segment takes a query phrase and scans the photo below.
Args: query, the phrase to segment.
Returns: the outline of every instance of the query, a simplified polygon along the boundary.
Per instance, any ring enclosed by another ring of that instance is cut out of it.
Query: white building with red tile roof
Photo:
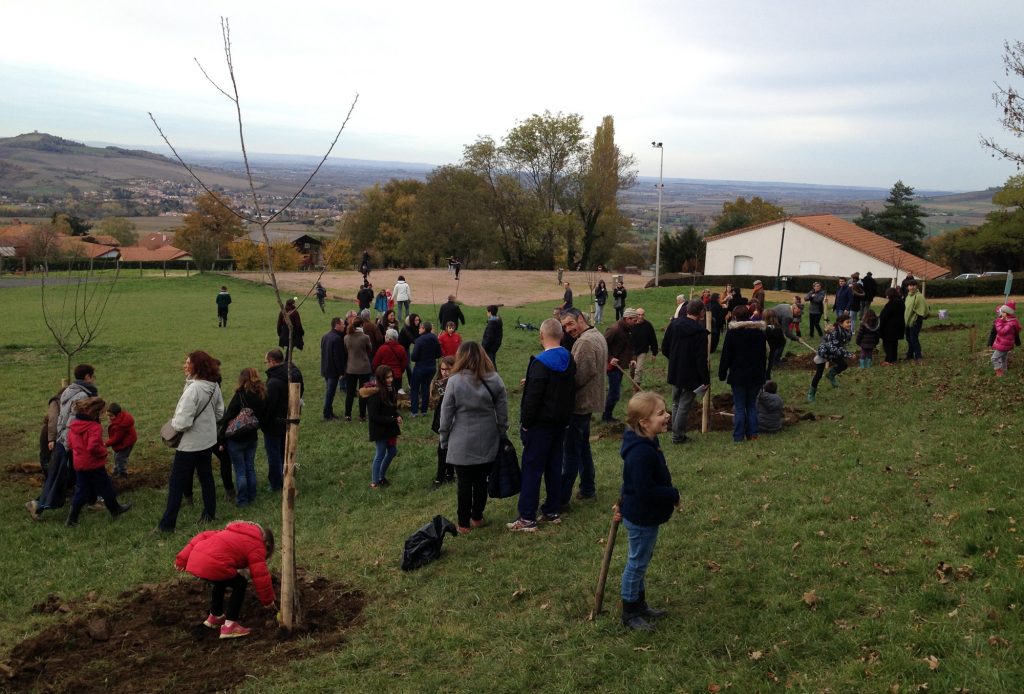
[[[863,276],[870,271],[877,277],[894,277],[898,283],[909,273],[924,279],[936,279],[949,274],[950,270],[902,250],[897,243],[833,215],[826,214],[791,217],[735,230],[706,238],[705,275],[754,275],[762,277],[812,275],[847,277],[855,271]]]

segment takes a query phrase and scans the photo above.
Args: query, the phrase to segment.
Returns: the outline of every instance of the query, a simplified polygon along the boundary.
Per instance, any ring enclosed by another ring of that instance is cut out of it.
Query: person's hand
[[[615,357],[612,357],[609,362],[611,366],[616,367],[620,364],[619,359]]]
[[[523,377],[520,381],[519,385],[522,386],[524,386],[526,382],[526,379],[524,378]]]
[[[49,451],[53,451],[55,446],[55,442],[51,441],[49,441],[48,444],[48,449]]]
[[[632,369],[634,369],[635,368],[637,363],[636,360],[631,360],[629,363],[629,367]]]
[[[403,421],[402,417],[400,415],[396,417],[397,424],[400,426],[402,425]]]
[[[621,523],[622,519],[623,519],[621,514],[618,510],[616,506],[613,515],[613,521],[617,523]]]

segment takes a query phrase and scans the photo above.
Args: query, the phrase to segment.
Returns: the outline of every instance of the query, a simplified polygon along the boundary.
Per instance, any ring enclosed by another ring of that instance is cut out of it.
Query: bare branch
[[[192,58],[206,79],[210,82],[213,87],[219,91],[230,100],[235,102],[235,99],[222,88],[211,78],[197,58]]]

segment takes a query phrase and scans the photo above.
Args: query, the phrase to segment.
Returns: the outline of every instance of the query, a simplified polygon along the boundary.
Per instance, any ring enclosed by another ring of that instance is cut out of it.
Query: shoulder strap
[[[214,389],[211,393],[207,401],[204,405],[195,416],[193,419],[193,424],[205,410],[209,405],[212,401],[212,398],[216,393],[217,386],[214,383]]]

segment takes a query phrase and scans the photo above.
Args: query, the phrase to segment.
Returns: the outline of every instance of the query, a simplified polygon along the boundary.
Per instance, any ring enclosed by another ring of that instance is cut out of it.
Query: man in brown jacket
[[[576,366],[574,409],[565,436],[560,500],[562,508],[568,507],[577,475],[580,479],[580,489],[576,498],[582,500],[596,498],[595,470],[590,444],[590,429],[591,415],[601,410],[605,399],[604,377],[608,355],[606,340],[599,331],[589,325],[585,316],[575,307],[561,314],[561,322],[564,330],[574,338],[571,353]]]
[[[620,398],[621,383],[623,376],[623,369],[635,367],[634,348],[631,335],[631,330],[638,320],[638,311],[634,308],[626,308],[622,318],[611,326],[605,333],[604,337],[607,343],[608,361],[607,365],[608,383],[608,390],[602,417],[602,422],[611,422],[616,421],[613,416],[614,409]]]

